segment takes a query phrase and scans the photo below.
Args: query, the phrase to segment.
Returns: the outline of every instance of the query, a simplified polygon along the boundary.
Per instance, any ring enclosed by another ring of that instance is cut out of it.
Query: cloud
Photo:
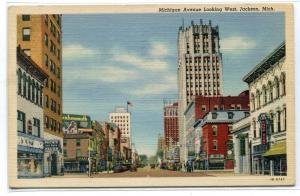
[[[137,71],[131,70],[126,69],[114,66],[103,66],[99,67],[91,67],[88,69],[78,69],[80,70],[74,69],[68,70],[65,77],[71,76],[70,77],[76,78],[76,80],[81,80],[94,83],[98,81],[109,83],[120,83],[125,82],[131,80],[137,79],[141,76],[140,75]]]
[[[133,53],[129,54],[130,53],[124,54],[119,54],[121,53],[113,55],[113,60],[119,62],[124,63],[135,66],[137,68],[138,68],[150,71],[157,71],[166,70],[168,66],[168,63],[165,61],[158,59],[141,57],[141,55],[138,55]]]
[[[162,80],[161,82],[157,81],[156,82],[150,81],[150,83],[147,83],[141,88],[136,89],[129,92],[126,92],[136,96],[137,96],[156,95],[165,93],[177,89],[177,80],[176,76],[169,77],[165,76]]]
[[[242,53],[246,50],[254,49],[257,45],[257,43],[253,40],[247,37],[239,36],[230,36],[232,37],[228,37],[221,40],[221,50],[224,51],[234,54],[238,54]]]
[[[83,44],[76,43],[72,43],[74,44],[70,44],[63,46],[63,51],[62,53],[64,60],[77,60],[83,58],[87,58],[96,57],[100,55],[100,50],[98,49],[88,47],[81,45]]]
[[[170,55],[170,51],[166,44],[159,42],[152,42],[151,45],[151,47],[149,51],[149,55],[153,57],[162,57]]]

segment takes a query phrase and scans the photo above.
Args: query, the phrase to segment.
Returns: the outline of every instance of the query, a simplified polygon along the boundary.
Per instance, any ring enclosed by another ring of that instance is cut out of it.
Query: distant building
[[[43,124],[44,120],[43,107],[43,95],[44,82],[48,77],[46,73],[42,71],[36,63],[22,51],[20,47],[17,50],[17,121],[17,131],[18,135],[17,156],[18,176],[19,178],[26,177],[44,177],[44,128]]]
[[[121,107],[117,107],[115,111],[110,113],[109,116],[109,121],[116,124],[119,128],[121,132],[121,146],[126,146],[127,148],[131,148],[131,114],[125,108]]]
[[[181,162],[186,161],[187,154],[186,137],[186,132],[184,122],[185,120],[183,115],[188,105],[192,100],[194,96],[202,95],[205,96],[219,96],[223,95],[223,71],[222,54],[220,50],[219,37],[219,26],[212,26],[211,21],[207,24],[203,24],[203,20],[200,20],[200,24],[196,24],[192,21],[190,26],[185,27],[183,23],[179,29],[178,36],[178,82],[179,96],[178,100],[179,124],[180,158]]]
[[[179,141],[178,119],[178,103],[176,102],[171,102],[165,101],[164,104],[164,136],[165,140],[166,148],[171,148],[176,145]]]
[[[289,105],[289,101],[288,96],[291,89],[287,88],[288,75],[287,74],[289,64],[285,62],[286,52],[285,42],[283,42],[273,51],[251,70],[243,79],[248,84],[250,92],[250,99],[251,125],[249,137],[252,145],[252,171],[254,174],[273,175],[286,175],[288,163],[287,162],[286,137],[288,125],[293,123],[289,120],[288,116],[292,117],[294,115],[288,112],[292,110]]]

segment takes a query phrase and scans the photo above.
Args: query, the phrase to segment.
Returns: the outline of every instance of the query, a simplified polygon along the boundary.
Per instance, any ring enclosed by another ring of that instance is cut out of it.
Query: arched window
[[[268,82],[269,98],[269,102],[272,102],[273,100],[273,87],[271,81]]]
[[[254,112],[255,108],[255,96],[252,92],[251,97],[251,101],[250,99],[252,109]]]
[[[35,82],[36,81],[32,80],[32,87],[31,85],[32,89],[32,99],[31,99],[34,104],[35,100]]]
[[[31,82],[32,84],[30,76],[28,76],[27,81],[28,81],[27,90],[27,96],[28,100],[31,100]]]
[[[39,99],[40,89],[38,83],[36,83],[36,96],[35,103],[38,104],[39,104]]]
[[[280,94],[280,86],[279,82],[278,77],[275,77],[274,83],[275,91],[275,97],[278,98]]]
[[[257,90],[256,93],[257,106],[258,110],[261,106],[261,94],[259,90]]]
[[[23,73],[23,94],[22,94],[25,98],[26,96],[26,92],[27,94],[26,88],[27,83],[26,85],[27,81],[26,83],[27,79],[27,78],[25,73]]]
[[[285,95],[286,93],[286,79],[284,71],[282,74],[281,72],[281,79],[280,77],[281,85],[281,95]]]
[[[18,95],[21,95],[22,93],[22,73],[20,69],[19,68],[17,72],[18,82]]]
[[[263,93],[263,103],[264,105],[267,104],[267,90],[265,84],[262,89]]]

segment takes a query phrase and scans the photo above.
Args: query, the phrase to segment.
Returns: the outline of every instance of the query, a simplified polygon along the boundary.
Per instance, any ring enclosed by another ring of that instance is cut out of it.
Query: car
[[[150,164],[150,168],[153,169],[155,169],[155,164]]]

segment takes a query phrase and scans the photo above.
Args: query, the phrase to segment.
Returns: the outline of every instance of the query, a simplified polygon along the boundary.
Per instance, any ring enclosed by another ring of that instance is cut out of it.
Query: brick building
[[[170,148],[175,145],[179,142],[179,138],[178,119],[178,104],[177,102],[173,102],[169,103],[165,102],[164,105],[164,132],[165,144],[167,148]]]
[[[205,169],[233,169],[234,167],[233,145],[232,136],[229,134],[232,128],[232,124],[237,121],[250,115],[248,110],[225,110],[223,111],[213,111],[206,114],[202,122],[198,124],[198,127],[201,127],[201,137],[200,158],[199,160],[200,168]]]
[[[203,119],[206,114],[212,111],[238,110],[249,110],[249,91],[247,90],[242,92],[237,96],[217,96],[213,97],[201,96],[196,96],[191,102],[184,113],[184,121],[186,133],[185,137],[187,142],[185,143],[187,152],[185,158],[186,160],[191,159],[195,156],[199,149],[198,148],[200,140],[199,139],[199,134],[195,128],[195,123],[201,119]]]

